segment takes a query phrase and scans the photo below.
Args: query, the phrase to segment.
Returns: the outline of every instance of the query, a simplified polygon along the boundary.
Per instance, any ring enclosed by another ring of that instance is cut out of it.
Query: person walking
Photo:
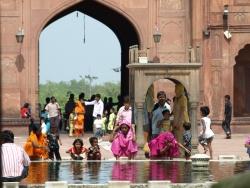
[[[225,102],[224,115],[224,119],[222,123],[222,127],[226,135],[226,139],[231,139],[231,130],[230,126],[232,114],[232,105],[230,99],[230,95],[226,95],[224,96]]]
[[[59,111],[60,107],[58,103],[56,102],[56,98],[53,96],[52,95],[50,102],[46,105],[45,110],[48,112],[50,120],[50,132],[55,134],[59,135]]]
[[[204,153],[205,153],[209,150],[210,155],[210,159],[213,159],[212,140],[213,142],[214,134],[211,128],[211,120],[208,116],[210,112],[210,110],[208,106],[203,106],[201,107],[200,108],[201,121],[200,126],[200,137],[199,135],[200,140],[202,140],[204,141],[199,143],[204,147]]]

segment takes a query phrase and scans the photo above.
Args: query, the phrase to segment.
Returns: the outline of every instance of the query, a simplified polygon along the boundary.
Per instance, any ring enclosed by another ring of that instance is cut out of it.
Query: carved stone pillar
[[[135,117],[136,131],[136,141],[138,145],[139,149],[139,150],[143,150],[142,149],[144,145],[144,141],[143,126],[144,115],[143,108],[143,102],[135,102],[135,106],[136,110],[135,108],[136,113]]]
[[[198,109],[199,102],[190,102],[191,113],[190,114],[191,117],[190,117],[192,128],[191,126],[192,138],[192,154],[197,154],[198,152],[198,137],[197,122],[198,124],[197,119],[197,107]]]

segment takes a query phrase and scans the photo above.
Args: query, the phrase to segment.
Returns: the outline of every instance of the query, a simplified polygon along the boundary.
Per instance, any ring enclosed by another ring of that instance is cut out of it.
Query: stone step
[[[3,182],[3,188],[19,188],[19,182]]]
[[[237,156],[233,155],[219,155],[218,160],[224,160],[222,161],[229,160],[227,161],[236,160],[239,158]]]
[[[67,181],[49,181],[45,182],[45,188],[68,188],[68,184]]]

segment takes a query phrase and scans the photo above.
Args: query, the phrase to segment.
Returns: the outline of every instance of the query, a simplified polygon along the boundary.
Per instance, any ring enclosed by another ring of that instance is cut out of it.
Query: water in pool
[[[90,162],[66,161],[64,162],[32,162],[30,168],[28,177],[21,182],[21,185],[32,184],[43,184],[47,181],[66,181],[71,184],[98,184],[106,183],[111,180],[128,180],[134,183],[147,183],[148,180],[169,180],[173,183],[180,183],[203,182],[211,180],[218,181],[225,178],[233,176],[235,174],[241,173],[246,171],[250,171],[250,161],[234,162],[236,163],[228,162],[210,162],[209,170],[202,172],[193,172],[191,169],[191,162],[181,161],[112,161]]]

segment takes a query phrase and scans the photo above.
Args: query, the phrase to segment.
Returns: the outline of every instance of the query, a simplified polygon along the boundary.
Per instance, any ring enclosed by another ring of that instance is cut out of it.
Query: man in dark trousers
[[[222,123],[222,127],[226,135],[226,139],[231,139],[231,130],[230,126],[232,114],[232,105],[230,101],[230,97],[229,95],[225,95],[224,100],[225,98],[225,104],[224,115],[224,119]]]

